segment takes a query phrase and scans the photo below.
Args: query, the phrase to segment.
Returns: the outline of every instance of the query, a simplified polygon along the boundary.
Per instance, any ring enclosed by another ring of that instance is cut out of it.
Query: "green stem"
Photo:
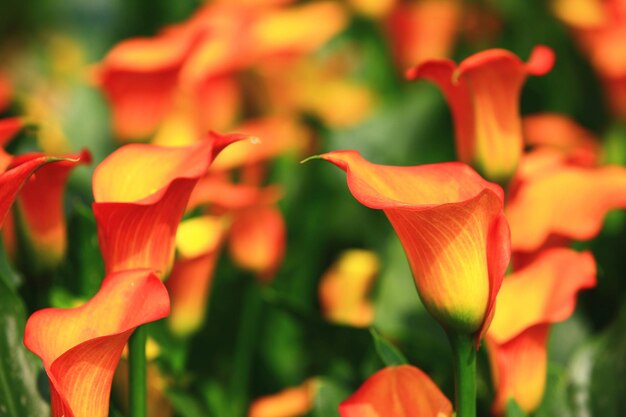
[[[258,344],[259,326],[262,314],[263,301],[259,289],[255,283],[250,282],[243,300],[242,313],[239,326],[239,333],[234,354],[234,367],[231,380],[232,408],[233,417],[242,417],[246,415],[246,408],[248,404],[249,386],[249,378],[256,348]]]
[[[475,341],[472,336],[451,332],[448,335],[452,349],[453,357],[455,384],[455,408],[457,417],[476,417],[476,352]]]
[[[147,381],[146,358],[146,352],[147,330],[145,326],[139,326],[130,337],[129,344],[129,404],[131,417],[147,417]]]

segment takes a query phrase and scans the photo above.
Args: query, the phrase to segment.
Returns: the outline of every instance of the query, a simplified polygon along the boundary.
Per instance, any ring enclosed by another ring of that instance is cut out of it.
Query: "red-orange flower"
[[[373,375],[349,398],[340,404],[339,411],[341,417],[417,417],[450,417],[454,413],[450,402],[431,379],[423,372],[417,368],[407,365],[384,368]]]
[[[395,6],[388,19],[387,25],[391,40],[391,46],[400,68],[405,68],[419,64],[428,59],[438,59],[448,57],[451,51],[458,32],[460,28],[461,16],[461,4],[456,0],[428,0],[412,3],[401,3]]]
[[[179,257],[174,264],[171,274],[166,282],[166,286],[170,294],[172,309],[168,322],[172,330],[179,335],[187,335],[198,329],[203,323],[214,270],[226,229],[221,218],[209,216],[202,216],[186,220],[180,224],[176,236],[176,246]]]
[[[397,167],[371,164],[354,151],[339,151],[321,155],[320,158],[330,161],[346,172],[348,185],[354,197],[365,206],[383,210],[400,238],[412,269],[416,286],[421,298],[429,312],[446,327],[469,334],[479,333],[487,327],[509,258],[509,230],[503,214],[503,191],[498,185],[487,182],[468,166],[461,163],[447,163],[408,167]]]
[[[0,147],[4,147],[23,127],[23,122],[21,118],[15,117],[10,118],[0,119]]]
[[[592,65],[602,80],[606,96],[615,115],[623,119],[626,119],[626,49],[624,39],[626,39],[626,11],[622,0],[554,0],[553,7],[556,15],[573,29],[574,35],[581,48],[587,55]]]
[[[64,159],[35,153],[27,154],[13,158],[0,148],[0,228],[1,228],[9,210],[22,187],[35,171],[47,163],[59,161]]]
[[[67,242],[65,216],[63,212],[63,195],[67,179],[72,169],[81,163],[86,164],[91,163],[91,155],[84,149],[81,153],[65,156],[66,159],[43,167],[25,184],[18,198],[18,205],[20,209],[20,217],[29,246],[33,249],[36,259],[32,261],[46,267],[54,266],[60,262],[65,254]]]
[[[240,266],[257,274],[259,279],[264,282],[271,281],[284,257],[286,241],[286,227],[280,210],[271,206],[264,207],[252,207],[236,213],[231,227],[229,239],[229,249],[234,261]]]
[[[425,62],[407,72],[407,77],[413,80],[423,78],[430,80],[439,86],[450,106],[455,125],[457,153],[460,160],[472,164],[489,179],[496,181],[506,181],[512,176],[516,168],[523,149],[521,122],[519,114],[519,99],[522,86],[528,75],[543,75],[551,69],[555,58],[552,50],[544,46],[538,46],[533,50],[527,63],[523,63],[517,56],[506,50],[494,49],[478,53],[464,60],[458,67],[451,60],[433,60]]]
[[[162,278],[169,270],[174,253],[174,239],[177,227],[184,212],[190,195],[199,178],[204,175],[215,156],[229,143],[242,139],[242,135],[220,135],[213,133],[196,145],[178,148],[167,148],[143,144],[134,144],[125,146],[108,156],[96,169],[93,179],[94,202],[93,207],[98,227],[98,237],[107,272],[139,268],[154,269]]]
[[[602,227],[604,217],[612,209],[626,207],[626,168],[617,166],[593,167],[582,167],[571,165],[560,164],[516,184],[512,191],[506,209],[507,218],[511,227],[511,242],[513,251],[532,252],[539,248],[552,237],[580,240],[588,240],[597,235]]]
[[[369,291],[378,272],[379,266],[378,257],[370,251],[353,249],[344,252],[331,268],[325,273],[320,282],[319,291],[320,306],[325,317],[330,320],[340,323],[355,326],[370,326],[374,319],[374,310],[372,304],[367,297]]]
[[[108,275],[95,297],[82,306],[72,309],[44,309],[33,314],[27,322],[24,339],[24,344],[42,360],[50,382],[52,417],[107,417],[112,378],[123,349],[129,337],[137,326],[165,317],[169,312],[169,301],[166,289],[152,272],[135,270]]]
[[[595,263],[591,254],[587,252],[578,253],[568,248],[553,248],[543,252],[524,268],[505,278],[499,295],[496,311],[487,335],[489,351],[495,383],[497,391],[493,406],[494,411],[499,414],[503,413],[509,399],[514,398],[525,412],[531,412],[540,404],[545,386],[547,370],[547,348],[546,343],[550,324],[567,319],[575,309],[577,291],[595,286]]]
[[[313,407],[318,388],[318,382],[313,378],[296,387],[288,388],[278,393],[258,398],[251,404],[247,417],[298,417],[307,414]]]

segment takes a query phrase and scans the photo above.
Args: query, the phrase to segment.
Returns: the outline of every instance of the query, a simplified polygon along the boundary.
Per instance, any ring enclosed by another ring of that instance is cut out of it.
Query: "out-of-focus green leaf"
[[[528,416],[524,412],[519,406],[515,400],[512,399],[508,401],[506,412],[506,417],[526,417]]]
[[[626,397],[624,393],[624,389],[626,378],[626,305],[621,311],[615,322],[600,336],[593,354],[593,365],[590,372],[589,397],[591,409],[591,415],[606,417],[622,417],[626,408]]]
[[[349,390],[344,386],[328,378],[320,378],[319,382],[319,386],[315,400],[312,415],[314,417],[339,417],[338,408],[339,404],[347,398],[350,394]]]
[[[0,239],[0,280],[4,280],[6,285],[10,288],[14,289],[22,283],[23,279],[20,274],[15,271],[11,264],[9,260],[6,252],[4,249],[3,239]]]
[[[67,272],[65,278],[68,280],[64,284],[71,288],[79,295],[85,297],[90,297],[94,295],[100,287],[104,274],[104,267],[98,243],[96,223],[91,209],[82,203],[78,201],[74,204],[73,215],[69,223],[69,241],[68,260],[67,265],[71,268],[71,272]]]
[[[179,389],[170,389],[165,392],[167,396],[176,412],[176,414],[182,417],[209,417],[210,415],[202,403],[195,396],[183,391]]]
[[[0,279],[0,340],[0,417],[40,417],[48,414],[48,407],[37,388],[37,375],[41,369],[36,358],[23,346],[23,334],[25,323],[25,311],[23,303],[15,291],[6,285],[5,279]]]
[[[373,327],[370,332],[374,341],[375,347],[378,354],[383,363],[387,366],[394,366],[406,364],[408,363],[407,359],[404,356],[395,346],[388,341],[383,338]]]

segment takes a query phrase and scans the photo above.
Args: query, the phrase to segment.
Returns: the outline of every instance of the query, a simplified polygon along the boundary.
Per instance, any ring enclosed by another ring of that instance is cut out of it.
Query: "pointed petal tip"
[[[533,49],[526,65],[527,70],[530,74],[538,76],[544,75],[550,71],[554,65],[556,57],[552,48],[544,45],[536,45]]]

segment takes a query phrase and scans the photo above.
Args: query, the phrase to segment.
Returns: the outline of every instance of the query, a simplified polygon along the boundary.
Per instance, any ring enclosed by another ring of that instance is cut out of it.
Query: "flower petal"
[[[615,166],[608,166],[596,168],[587,168],[572,166],[562,166],[539,175],[534,176],[527,181],[521,183],[512,194],[506,208],[506,215],[511,228],[511,242],[513,251],[531,252],[536,250],[553,235],[579,240],[589,240],[599,233],[605,216],[610,210],[626,207],[626,168]]]
[[[144,138],[153,132],[172,105],[179,72],[185,59],[195,45],[197,39],[186,32],[169,30],[154,38],[134,38],[122,42],[110,51],[95,72],[95,80],[111,103],[114,129],[117,135],[123,139]]]
[[[498,49],[487,50],[471,56],[460,63],[456,69],[451,61],[446,60],[426,62],[406,73],[409,79],[426,78],[437,84],[441,89],[451,108],[455,126],[458,156],[463,162],[472,163],[490,179],[500,181],[510,178],[515,170],[523,149],[523,143],[519,110],[519,98],[522,87],[527,75],[542,75],[550,70],[554,62],[554,55],[551,49],[544,46],[536,46],[526,64],[509,51]]]
[[[221,135],[213,134],[196,145],[180,148],[167,148],[141,144],[128,145],[119,149],[104,160],[96,169],[93,180],[95,202],[93,208],[98,227],[98,236],[107,272],[138,268],[152,269],[162,276],[168,272],[174,253],[174,239],[177,227],[184,212],[190,195],[199,178],[204,175],[215,156],[224,146],[233,141],[243,139],[242,135]]]
[[[23,122],[21,118],[13,117],[9,118],[0,119],[0,148],[4,147],[23,127]]]
[[[163,318],[169,314],[169,301],[166,289],[152,272],[135,270],[118,273],[107,276],[96,296],[85,304],[73,309],[44,309],[33,314],[27,322],[24,339],[24,344],[42,360],[50,381],[52,417],[107,417],[111,383],[115,369],[127,340],[135,328],[142,324]]]
[[[395,6],[388,19],[387,26],[390,35],[392,49],[401,68],[416,65],[428,59],[438,59],[447,57],[451,52],[460,25],[461,13],[461,4],[455,0],[434,1],[430,0],[417,3],[401,3]]]
[[[374,317],[374,311],[371,303],[367,298],[368,293],[378,272],[379,266],[378,257],[372,252],[364,250],[349,250],[342,253],[340,257],[321,279],[319,290],[320,305],[324,315],[328,319],[339,323],[357,326],[368,326],[372,324]]]
[[[192,218],[181,223],[176,236],[176,245],[180,258],[175,262],[171,273],[166,282],[166,286],[170,294],[172,309],[168,322],[172,330],[179,335],[187,335],[198,329],[203,324],[213,273],[225,232],[222,220],[216,217],[203,216],[196,218]]]
[[[318,385],[316,379],[309,379],[299,386],[286,389],[278,393],[258,398],[251,404],[247,417],[295,417],[304,415],[310,412],[313,407],[316,394],[318,389]]]
[[[66,183],[71,170],[79,164],[87,164],[91,162],[91,155],[86,149],[77,154],[66,155],[66,160],[44,166],[26,182],[18,198],[18,202],[22,221],[29,243],[37,256],[35,262],[41,263],[46,266],[53,266],[59,263],[64,256],[67,242],[65,217],[63,207],[63,196]]]
[[[33,173],[47,163],[59,161],[62,160],[50,156],[32,153],[13,158],[0,149],[0,167],[4,166],[8,169],[0,174],[0,228],[1,228],[8,212],[19,192],[25,183]]]
[[[229,241],[229,248],[231,255],[237,264],[256,273],[261,281],[267,281],[272,279],[284,257],[285,250],[286,228],[282,214],[276,207],[253,207],[237,214],[231,227]]]
[[[407,365],[384,368],[373,375],[349,398],[340,404],[339,411],[341,417],[413,417],[417,416],[424,417],[450,417],[453,413],[452,405],[435,384],[426,374],[417,368]]]
[[[488,333],[490,337],[500,343],[506,342],[526,329],[540,323],[554,323],[564,320],[571,315],[575,307],[577,294],[580,290],[595,286],[596,278],[596,269],[593,257],[589,252],[579,252],[566,248],[552,248],[544,251],[531,263],[524,268],[506,277],[497,299],[497,305],[495,315]]]
[[[488,336],[487,343],[496,394],[492,407],[492,412],[496,415],[504,415],[509,400],[513,398],[524,412],[531,413],[540,405],[545,388],[547,373],[547,339],[550,325],[545,323],[528,328],[509,341],[499,344]]]
[[[483,330],[493,306],[510,254],[508,250],[508,230],[502,213],[503,199],[501,188],[484,180],[469,167],[460,163],[448,163],[408,167],[396,167],[371,164],[354,151],[338,151],[319,156],[346,171],[348,185],[355,198],[365,206],[383,210],[400,238],[412,269],[417,290],[427,309],[446,327],[452,327],[467,333],[475,333]]]

